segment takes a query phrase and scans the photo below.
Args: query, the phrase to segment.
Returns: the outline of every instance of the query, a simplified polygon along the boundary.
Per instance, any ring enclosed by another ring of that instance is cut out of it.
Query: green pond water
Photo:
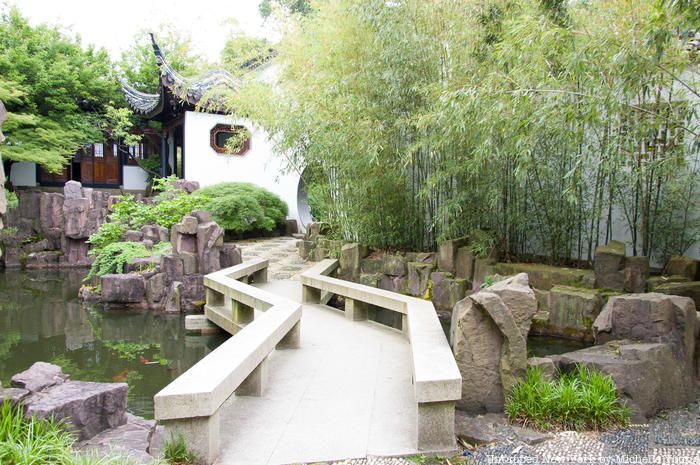
[[[75,380],[110,382],[125,382],[129,384],[128,408],[133,414],[153,418],[153,395],[223,342],[225,336],[206,336],[185,334],[183,316],[149,312],[133,312],[112,309],[106,310],[99,306],[81,305],[76,297],[86,270],[47,271],[14,271],[0,272],[0,382],[7,387],[12,375],[26,369],[38,360],[58,364]]]

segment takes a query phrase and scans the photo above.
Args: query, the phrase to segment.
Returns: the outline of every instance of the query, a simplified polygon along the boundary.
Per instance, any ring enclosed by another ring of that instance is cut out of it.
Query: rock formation
[[[517,379],[525,374],[527,362],[526,340],[537,305],[534,293],[529,286],[528,276],[523,273],[499,282],[458,302],[452,314],[451,339],[454,354],[462,375],[462,399],[456,403],[459,409],[475,413],[502,411],[506,395],[510,392]]]

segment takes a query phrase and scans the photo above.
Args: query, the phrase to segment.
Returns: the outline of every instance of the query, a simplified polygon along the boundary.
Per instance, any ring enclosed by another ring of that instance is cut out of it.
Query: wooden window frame
[[[232,153],[228,152],[225,147],[221,147],[216,143],[217,135],[222,132],[229,132],[234,133],[239,130],[244,130],[250,132],[245,126],[239,125],[217,124],[210,130],[210,145],[213,150],[219,154],[236,155],[241,156],[246,154],[251,148],[251,141],[252,137],[248,137],[244,143],[242,148],[238,152]]]

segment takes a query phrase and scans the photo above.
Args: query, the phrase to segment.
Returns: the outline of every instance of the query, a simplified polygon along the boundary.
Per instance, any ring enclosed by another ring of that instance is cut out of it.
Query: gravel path
[[[413,465],[417,464],[434,465],[500,465],[511,464],[564,465],[634,464],[655,465],[700,465],[700,396],[697,401],[683,408],[663,412],[646,424],[632,425],[628,428],[607,432],[557,432],[552,439],[535,445],[529,445],[517,440],[506,440],[471,451],[465,451],[462,456],[446,458],[409,457],[403,458],[372,458],[352,459],[334,463],[331,465]]]

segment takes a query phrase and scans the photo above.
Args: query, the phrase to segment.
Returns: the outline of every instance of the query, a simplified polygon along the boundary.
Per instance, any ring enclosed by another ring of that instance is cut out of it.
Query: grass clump
[[[545,430],[570,429],[579,431],[584,430],[604,430],[613,427],[626,425],[629,421],[630,410],[617,398],[616,387],[611,377],[596,370],[590,370],[578,364],[576,369],[569,373],[561,373],[557,380],[551,381],[544,379],[540,368],[528,368],[526,378],[517,384],[506,402],[505,411],[511,421]]]
[[[187,465],[195,463],[196,457],[188,448],[185,440],[183,434],[171,435],[170,438],[164,442],[164,458],[170,465]]]
[[[284,223],[288,212],[288,206],[277,195],[263,188],[250,183],[227,182],[214,185],[200,189],[195,195],[207,197],[204,208],[212,213],[214,220],[227,231],[239,234],[254,231],[271,231]]]
[[[7,401],[0,405],[0,464],[13,465],[135,465],[131,459],[118,456],[109,456],[87,453],[78,453],[71,448],[77,438],[63,427],[63,423],[52,418],[46,419],[39,419],[32,417],[25,418],[24,411],[21,406],[13,406]],[[151,465],[164,465],[162,461],[154,459]]]

